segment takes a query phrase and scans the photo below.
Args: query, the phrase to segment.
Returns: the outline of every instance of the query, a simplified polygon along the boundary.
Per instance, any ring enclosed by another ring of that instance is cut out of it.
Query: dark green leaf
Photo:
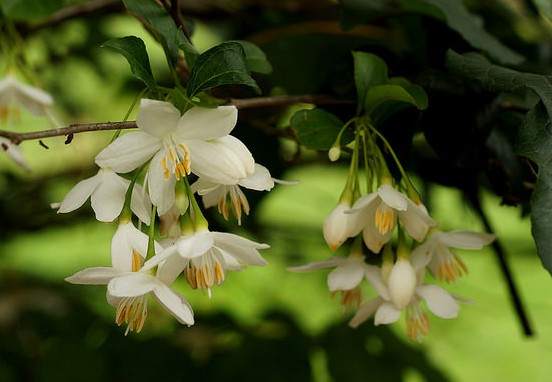
[[[504,64],[518,64],[523,61],[523,57],[518,54],[507,47],[494,37],[485,31],[483,27],[483,21],[479,16],[469,13],[468,11],[460,0],[420,0],[439,9],[443,14],[447,24],[451,29],[457,32],[469,43],[474,47],[482,50],[486,52],[497,61]]]
[[[427,108],[427,95],[424,99],[425,92],[419,87],[412,86],[415,92],[416,98],[405,88],[403,86],[392,84],[388,84],[384,85],[380,85],[372,87],[368,90],[365,101],[365,109],[367,115],[371,115],[374,111],[377,108],[383,104],[390,101],[407,103],[416,107],[420,110]]]
[[[541,101],[528,112],[518,135],[517,153],[530,159],[538,164],[538,180],[531,196],[531,211],[532,233],[537,247],[537,251],[545,268],[552,274],[552,158],[552,124],[546,109]]]
[[[5,16],[18,20],[34,20],[44,18],[49,16],[62,7],[62,0],[0,0],[0,8]]]
[[[548,112],[548,116],[552,116],[552,76],[541,75],[517,71],[492,64],[481,55],[474,53],[459,54],[450,50],[447,53],[447,66],[455,73],[463,77],[473,79],[478,81],[486,88],[492,91],[502,91],[511,92],[523,88],[527,88],[533,90],[540,98],[543,102]]]
[[[265,74],[270,74],[272,71],[272,67],[265,54],[258,46],[250,42],[241,40],[237,40],[236,42],[240,44],[244,50],[247,69],[252,72],[260,73]]]
[[[123,0],[124,5],[128,10],[146,21],[157,34],[158,39],[159,39],[167,57],[169,64],[174,67],[176,63],[178,55],[178,46],[177,41],[181,41],[185,38],[182,31],[178,29],[172,18],[164,8],[155,0]]]
[[[185,59],[187,64],[191,70],[195,64],[195,60],[200,54],[197,50],[188,40],[183,33],[177,33],[177,40],[178,48],[184,52]]]
[[[316,108],[311,110],[301,110],[295,113],[291,119],[291,127],[295,132],[301,144],[308,148],[320,150],[329,150],[332,145],[335,141],[340,130],[343,126],[342,121],[334,115],[321,109]]]
[[[144,42],[140,38],[133,36],[129,36],[125,37],[112,39],[103,44],[102,47],[112,50],[124,56],[130,65],[131,71],[134,76],[144,82],[149,89],[154,90],[156,89],[156,85],[150,65],[149,59]]]
[[[380,58],[374,54],[363,52],[353,52],[354,66],[354,76],[358,99],[358,103],[359,107],[366,104],[367,93],[371,87],[387,83],[388,79],[387,78],[388,72],[386,63]]]
[[[245,61],[245,54],[241,45],[235,42],[225,42],[210,49],[199,56],[196,61],[189,78],[187,90],[187,94],[189,98],[204,90],[210,89],[218,86],[232,84],[242,84],[252,87],[260,93],[260,89],[255,81],[249,74]]]
[[[533,2],[540,12],[544,17],[548,18],[549,21],[552,21],[552,2],[549,0],[533,0]]]

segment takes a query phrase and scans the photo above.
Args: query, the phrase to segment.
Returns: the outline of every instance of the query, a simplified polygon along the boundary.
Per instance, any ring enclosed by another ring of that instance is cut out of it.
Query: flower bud
[[[391,270],[388,281],[388,286],[391,302],[399,309],[404,309],[411,301],[414,294],[417,283],[416,273],[410,261],[405,259],[399,258]]]
[[[339,146],[337,145],[336,147],[335,145],[331,147],[328,153],[328,158],[329,156],[330,161],[334,162],[338,160],[340,158],[341,150]]]

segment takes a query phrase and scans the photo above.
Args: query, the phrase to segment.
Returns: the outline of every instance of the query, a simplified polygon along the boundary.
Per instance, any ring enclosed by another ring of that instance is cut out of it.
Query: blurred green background
[[[306,151],[300,165],[284,170],[279,163],[264,163],[278,178],[300,181],[296,186],[279,185],[255,204],[240,233],[272,246],[262,253],[271,265],[229,274],[223,286],[214,288],[212,298],[186,287],[183,279],[177,281],[177,288],[188,298],[196,313],[196,326],[183,328],[153,302],[149,303],[149,315],[142,333],[124,336],[124,328],[115,326],[113,309],[105,303],[105,287],[67,285],[62,279],[88,266],[109,265],[109,246],[116,225],[95,222],[88,204],[77,212],[62,217],[49,208],[50,203],[60,201],[74,184],[96,172],[92,161],[97,152],[109,142],[112,133],[87,133],[76,136],[70,145],[64,145],[64,137],[45,140],[48,150],[33,141],[21,144],[33,171],[27,174],[14,166],[4,154],[0,158],[0,381],[186,381],[347,381],[548,381],[552,376],[552,292],[549,274],[540,266],[531,237],[529,222],[516,207],[500,206],[499,198],[484,194],[484,209],[505,249],[536,334],[529,339],[522,334],[493,251],[460,251],[471,273],[446,289],[472,301],[463,305],[458,319],[447,320],[431,317],[431,334],[421,343],[408,342],[403,321],[388,327],[374,327],[370,321],[354,331],[345,325],[351,316],[326,290],[327,271],[297,274],[286,271],[287,267],[332,257],[321,235],[322,222],[336,203],[345,182],[346,170]],[[29,59],[45,85],[58,99],[56,110],[66,123],[112,121],[122,120],[141,86],[129,77],[127,62],[117,55],[97,48],[108,37],[134,34],[145,40],[156,77],[164,78],[164,58],[159,47],[133,18],[112,15],[97,22],[69,21],[56,28],[40,30],[27,40]],[[482,224],[456,190],[432,184],[425,199],[442,230],[463,229],[482,230]],[[221,41],[225,29],[195,23],[194,42],[201,51]],[[49,127],[46,121],[24,115],[19,131],[33,131]],[[284,141],[272,148],[285,157],[293,150]],[[55,58],[58,65],[40,65]],[[216,225],[226,226],[214,215]],[[366,298],[374,294],[367,289]]]

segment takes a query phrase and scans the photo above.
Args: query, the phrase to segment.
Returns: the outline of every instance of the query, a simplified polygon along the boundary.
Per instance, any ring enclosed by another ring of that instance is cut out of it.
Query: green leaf
[[[132,13],[146,21],[149,25],[156,33],[159,40],[165,52],[168,61],[171,66],[175,67],[178,56],[178,46],[177,41],[181,41],[185,39],[182,30],[178,29],[169,13],[155,0],[122,0],[126,8]]]
[[[356,89],[357,91],[359,108],[366,104],[366,97],[368,92],[371,87],[387,83],[388,70],[385,61],[373,54],[364,52],[352,52],[354,61],[354,76]]]
[[[184,52],[185,59],[187,64],[191,70],[195,64],[195,61],[200,54],[198,50],[190,43],[183,33],[177,33],[177,42],[178,48]]]
[[[27,20],[25,21],[35,20],[47,17],[51,15],[62,7],[63,3],[62,0],[0,0],[0,8],[3,14],[8,17],[17,20]]]
[[[493,91],[504,91],[509,92],[525,88],[533,90],[540,98],[543,102],[550,118],[552,115],[552,76],[521,72],[499,66],[492,64],[481,55],[474,53],[467,53],[462,55],[450,50],[447,53],[446,64],[451,71],[465,78],[473,79],[478,81],[487,89]]]
[[[419,0],[425,3],[431,5],[439,9],[442,13],[449,27],[457,32],[471,45],[476,48],[486,52],[497,61],[503,64],[518,64],[522,62],[524,58],[504,45],[497,39],[483,29],[483,21],[479,16],[469,13],[466,8],[460,0]]]
[[[116,38],[109,40],[102,45],[103,48],[107,48],[120,54],[126,58],[130,66],[133,76],[143,81],[150,90],[156,90],[157,87],[151,69],[149,59],[144,42],[140,38],[133,36],[126,36],[128,37]]]
[[[298,110],[292,117],[290,123],[292,128],[295,132],[301,144],[310,149],[323,150],[329,150],[335,141],[340,130],[343,126],[342,121],[335,115],[318,108],[310,110]]]
[[[245,54],[241,45],[235,42],[225,42],[210,49],[199,56],[196,61],[189,78],[187,90],[187,94],[189,98],[204,90],[210,89],[218,86],[232,84],[241,84],[249,86],[260,92],[260,89],[255,81],[249,74],[245,60]]]
[[[265,53],[256,45],[250,42],[241,40],[233,41],[239,43],[242,47],[244,51],[247,69],[251,72],[261,73],[262,74],[270,74],[273,70],[272,66],[268,60]]]
[[[552,179],[552,123],[547,110],[541,101],[527,113],[518,135],[516,152],[534,161],[539,167],[537,181],[531,197],[531,214],[532,232],[537,248],[537,252],[545,268],[552,274]]]
[[[427,108],[427,96],[423,97],[425,93],[422,88],[412,86],[413,91],[416,93],[414,97],[407,89],[400,85],[390,84],[380,85],[372,87],[368,90],[365,101],[365,109],[367,115],[371,115],[378,107],[387,102],[392,102],[390,101],[407,103],[416,107],[420,110]]]

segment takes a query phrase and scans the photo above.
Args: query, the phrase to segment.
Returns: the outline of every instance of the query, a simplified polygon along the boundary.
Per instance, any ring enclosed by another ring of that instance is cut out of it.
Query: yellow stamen
[[[168,179],[170,175],[169,168],[168,170],[167,163],[167,158],[168,157],[164,156],[162,158],[162,163],[163,173],[164,179]]]
[[[383,202],[377,207],[375,214],[375,225],[381,235],[384,235],[394,228],[395,224],[395,215],[393,210]]]
[[[137,251],[133,250],[132,253],[132,272],[137,272],[140,270],[142,263],[142,258],[140,254]]]
[[[116,322],[119,326],[124,323],[128,323],[125,333],[126,336],[129,331],[136,331],[137,334],[142,330],[147,314],[147,295],[142,296],[122,298],[118,304],[116,314]]]

